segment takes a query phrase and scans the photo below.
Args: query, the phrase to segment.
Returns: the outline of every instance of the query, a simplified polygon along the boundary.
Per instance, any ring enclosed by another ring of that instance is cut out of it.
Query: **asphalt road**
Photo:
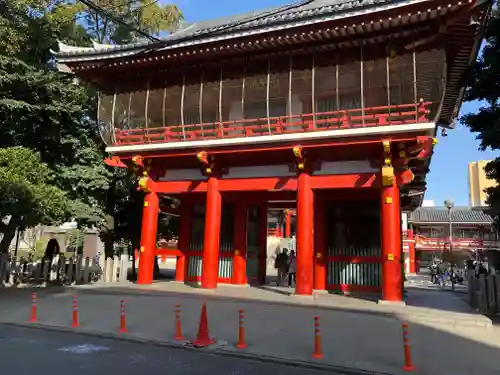
[[[104,375],[115,374],[166,375],[273,375],[284,372],[288,375],[321,375],[325,372],[262,362],[194,352],[180,349],[168,348],[116,340],[94,338],[76,334],[6,326],[0,325],[0,374],[75,375]]]

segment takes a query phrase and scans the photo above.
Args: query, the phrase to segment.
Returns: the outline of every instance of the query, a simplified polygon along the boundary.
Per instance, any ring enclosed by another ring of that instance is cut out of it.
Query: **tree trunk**
[[[3,237],[0,243],[0,254],[8,253],[10,245],[13,239],[14,239],[16,227],[15,222],[12,217],[9,223],[5,228],[3,232]]]
[[[114,246],[113,248],[114,243],[113,239],[111,235],[108,235],[104,242],[104,245],[105,259],[114,257]]]
[[[132,257],[133,261],[132,266],[132,276],[133,280],[136,280],[137,278],[137,271],[135,266],[136,258],[136,250],[139,250],[140,244],[140,237],[133,236],[135,237],[131,239],[132,249]]]

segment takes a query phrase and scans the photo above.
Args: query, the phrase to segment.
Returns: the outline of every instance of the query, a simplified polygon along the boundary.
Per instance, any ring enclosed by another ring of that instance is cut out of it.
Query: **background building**
[[[493,180],[487,178],[485,171],[485,167],[489,160],[479,160],[481,161],[472,162],[468,164],[468,173],[469,195],[469,205],[472,207],[486,206],[487,193],[485,191],[486,188],[494,186],[497,183]]]
[[[78,229],[76,222],[68,222],[58,226],[47,226],[39,225],[16,233],[9,247],[11,253],[19,258],[21,257],[28,258],[30,254],[36,258],[43,257],[48,241],[53,238],[58,241],[61,251],[68,257],[73,256],[75,251],[82,252],[84,257],[92,257],[99,253],[104,253],[104,245],[100,239],[97,230],[89,228],[83,229]]]
[[[446,207],[420,207],[408,214],[408,229],[412,231],[412,238],[415,244],[415,255],[417,266],[417,273],[419,267],[426,267],[432,259],[449,249],[450,218],[452,231],[452,247],[456,262],[467,259],[471,253],[478,251],[489,258],[493,265],[498,266],[499,257],[498,256],[500,244],[498,233],[494,225],[494,219],[480,208],[454,207],[451,211],[451,218]]]

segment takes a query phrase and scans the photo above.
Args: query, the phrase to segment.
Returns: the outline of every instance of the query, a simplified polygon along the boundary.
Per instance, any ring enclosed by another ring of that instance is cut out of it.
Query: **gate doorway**
[[[250,285],[264,285],[266,280],[267,246],[267,207],[263,205],[249,205],[247,212],[246,250],[246,271],[247,283]]]

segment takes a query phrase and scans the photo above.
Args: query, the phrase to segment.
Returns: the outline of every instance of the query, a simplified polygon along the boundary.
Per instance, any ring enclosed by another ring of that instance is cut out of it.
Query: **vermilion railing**
[[[500,241],[490,240],[485,240],[469,238],[452,238],[452,244],[453,248],[496,248],[500,247]],[[417,235],[416,240],[416,247],[419,248],[444,249],[449,245],[449,239],[445,237],[446,238],[430,238]]]
[[[416,104],[408,104],[374,107],[297,115],[252,119],[245,119],[211,123],[194,124],[182,126],[178,125],[153,128],[115,129],[116,144],[134,144],[176,142],[199,140],[207,140],[242,137],[250,137],[308,132],[394,125],[428,122],[431,102],[423,102]]]
[[[281,237],[282,237],[282,234],[280,229],[278,228],[268,228],[268,236]]]

